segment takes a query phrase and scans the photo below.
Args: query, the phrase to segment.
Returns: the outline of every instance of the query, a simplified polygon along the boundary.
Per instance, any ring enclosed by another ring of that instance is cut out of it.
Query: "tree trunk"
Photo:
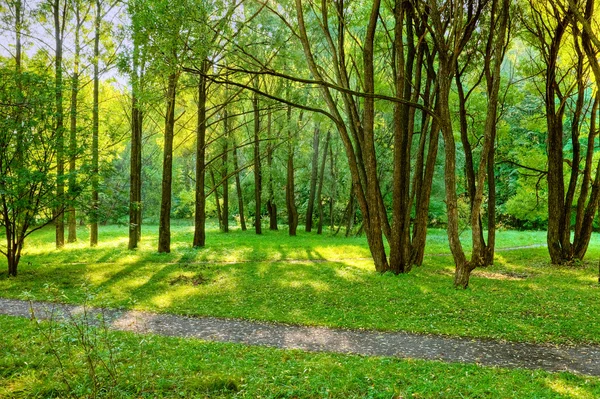
[[[288,143],[287,166],[286,193],[286,205],[288,216],[288,231],[290,236],[296,236],[296,232],[298,223],[298,214],[295,202],[295,193],[294,170],[294,162],[293,158],[295,149],[291,126],[291,108],[289,105],[287,110],[288,132]]]
[[[159,220],[159,232],[158,253],[170,253],[170,218],[172,198],[172,179],[173,157],[173,145],[175,118],[175,107],[176,93],[178,78],[178,73],[174,72],[168,77],[167,98],[167,103],[165,121],[164,150],[163,155],[162,189],[161,194],[161,206]]]
[[[266,204],[269,217],[269,229],[274,231],[278,230],[277,221],[277,207],[274,196],[273,167],[273,146],[270,140],[267,144],[267,162],[269,174],[268,175],[268,199]],[[271,109],[268,112],[268,136],[271,140],[271,122],[272,124],[271,115]]]
[[[101,0],[96,0],[95,28],[94,41],[94,55],[93,66],[94,72],[93,94],[92,139],[92,172],[91,183],[92,187],[90,221],[90,246],[97,246],[98,242],[99,199],[99,195],[98,191],[99,187],[99,50],[100,32],[101,12]]]
[[[356,213],[356,209],[355,205],[356,203],[354,194],[353,190],[353,186],[351,186],[350,189],[350,194],[348,206],[348,220],[347,220],[345,236],[348,238],[354,226],[355,217]]]
[[[449,105],[449,98],[452,73],[452,70],[448,64],[448,60],[440,60],[440,68],[438,74],[439,78],[438,83],[440,114],[439,116],[444,143],[445,155],[445,170],[444,174],[445,188],[445,196],[448,222],[447,231],[450,249],[452,253],[455,264],[455,276],[454,283],[455,287],[467,289],[472,266],[467,261],[459,237],[459,218],[457,205],[456,182],[456,146],[453,133]]]
[[[70,119],[69,154],[69,168],[68,191],[69,204],[68,211],[68,235],[67,242],[72,243],[77,241],[77,227],[76,212],[74,204],[76,196],[76,163],[77,141],[77,122],[78,100],[79,81],[80,45],[80,30],[82,24],[79,7],[76,3],[74,10],[76,15],[75,38],[75,46],[73,75],[71,82],[71,96]]]
[[[228,153],[229,149],[228,146],[229,134],[228,113],[226,108],[224,111],[224,139],[222,161],[222,184],[223,194],[222,217],[222,231],[226,233],[229,232],[229,192],[228,169]]]
[[[570,252],[568,248],[563,248],[564,214],[564,197],[565,193],[564,182],[563,153],[563,120],[564,108],[556,109],[556,89],[557,85],[556,74],[558,54],[562,39],[566,31],[568,24],[567,17],[558,22],[549,49],[546,70],[546,81],[545,102],[548,137],[547,143],[548,157],[548,172],[547,176],[548,188],[548,220],[547,243],[552,264],[563,264],[571,259],[566,252]]]
[[[258,98],[257,94],[254,94],[252,101],[254,116],[254,170],[255,192],[255,216],[254,225],[256,234],[262,234],[261,217],[261,213],[262,209],[261,205],[262,189],[262,177],[260,155],[260,117],[258,105]]]
[[[213,189],[212,190],[213,193],[215,198],[215,207],[220,230],[223,231],[223,221],[220,201],[218,189],[213,169],[211,169],[210,172],[210,176]]]
[[[235,173],[236,192],[238,199],[238,209],[240,221],[241,230],[243,231],[247,230],[244,213],[244,206],[243,195],[241,185],[239,167],[238,160],[237,147],[236,143],[233,143],[233,161]]]
[[[484,134],[479,165],[477,175],[475,195],[472,200],[470,221],[471,223],[473,247],[470,264],[472,269],[481,266],[490,265],[493,261],[493,254],[486,245],[483,236],[481,210],[483,202],[484,187],[485,179],[491,174],[493,178],[493,167],[489,170],[486,165],[490,160],[490,155],[494,150],[500,83],[504,49],[507,42],[506,34],[508,27],[510,0],[502,0],[501,5],[498,0],[494,0],[492,7],[492,16],[494,21],[496,16],[499,18],[499,28],[497,34],[490,32],[490,43],[493,43],[493,57],[490,49],[487,51],[484,65],[487,84],[487,90],[488,100]],[[494,61],[492,66],[492,57]]]
[[[132,134],[131,149],[130,172],[130,195],[129,218],[129,241],[128,248],[133,249],[137,248],[141,238],[141,224],[142,220],[141,216],[142,206],[141,190],[142,156],[142,133],[143,113],[138,105],[137,91],[140,85],[136,84],[138,88],[134,88],[132,95]]]
[[[330,161],[330,171],[332,180],[332,184],[330,196],[330,203],[329,201],[330,209],[330,231],[333,232],[335,228],[335,219],[334,215],[335,205],[335,201],[337,197],[337,172],[335,168],[335,162],[334,158],[333,145],[329,145],[330,157],[329,155]]]
[[[319,220],[318,225],[317,234],[322,234],[323,218],[323,207],[322,200],[321,196],[324,178],[324,173],[326,164],[328,148],[331,134],[329,130],[328,130],[325,141],[321,163],[320,171],[318,179],[318,184],[316,196],[317,203],[319,216]]]
[[[198,89],[198,97],[196,151],[196,171],[195,212],[193,247],[204,247],[206,238],[205,228],[206,216],[205,174],[206,140],[206,79],[202,74],[199,78]],[[203,67],[204,72],[208,70],[208,61],[204,60]]]
[[[56,117],[56,162],[57,166],[56,171],[56,202],[57,200],[55,226],[56,230],[55,239],[56,247],[61,249],[64,245],[64,216],[65,198],[64,175],[64,126],[63,103],[63,69],[62,65],[63,51],[63,26],[65,22],[65,15],[60,13],[62,9],[60,0],[54,0],[52,4],[52,11],[54,22],[55,48],[55,87],[56,91],[55,95]]]
[[[307,207],[305,230],[307,232],[311,232],[312,228],[313,218],[313,213],[315,198],[315,193],[317,184],[318,168],[318,161],[320,137],[320,130],[317,124],[314,129],[313,138],[313,143],[312,145],[313,153],[311,165],[311,173],[309,189],[309,195]]]

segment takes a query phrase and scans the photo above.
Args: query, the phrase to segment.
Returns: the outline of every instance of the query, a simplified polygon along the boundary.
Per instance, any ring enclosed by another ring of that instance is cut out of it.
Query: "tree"
[[[594,216],[600,199],[598,168],[596,168],[596,178],[592,184],[593,153],[598,107],[596,98],[591,107],[585,107],[585,102],[591,100],[587,94],[589,67],[597,80],[600,76],[600,70],[597,59],[598,43],[594,43],[595,33],[591,28],[594,14],[594,1],[579,5],[569,1],[544,4],[531,3],[531,15],[526,26],[532,37],[532,43],[538,51],[543,61],[544,81],[544,99],[547,133],[547,145],[548,231],[547,235],[548,249],[552,263],[557,264],[569,263],[574,259],[583,259],[590,241]],[[582,153],[580,137],[589,124],[586,153]],[[575,225],[571,226],[573,209],[575,209]],[[570,138],[565,131],[566,125],[570,127]],[[576,232],[571,242],[572,226]],[[589,61],[588,66],[584,62],[584,53]],[[569,53],[576,55],[568,58],[563,57]]]
[[[296,232],[298,223],[298,213],[295,201],[294,154],[295,148],[291,122],[291,115],[292,111],[291,106],[288,106],[287,111],[287,134],[288,145],[287,152],[287,167],[286,190],[285,194],[286,206],[288,217],[288,231],[290,236],[296,236]]]
[[[94,36],[93,83],[93,90],[92,141],[91,188],[92,190],[90,219],[90,246],[96,246],[98,243],[99,195],[98,193],[99,183],[99,85],[100,78],[99,73],[99,58],[100,52],[99,48],[100,36],[100,26],[102,15],[102,5],[101,0],[95,0]]]
[[[317,184],[318,166],[319,146],[320,140],[320,129],[318,125],[314,127],[312,147],[313,153],[311,165],[311,172],[309,188],[309,195],[306,215],[305,232],[312,232],[313,213],[316,191]]]
[[[62,213],[64,204],[58,202],[55,193],[57,168],[55,162],[58,151],[57,144],[57,132],[53,120],[55,110],[52,106],[56,82],[52,83],[50,77],[31,72],[15,71],[8,70],[5,65],[0,65],[0,72],[0,135],[0,225],[4,228],[6,236],[6,247],[0,247],[0,252],[7,257],[9,276],[16,276],[25,240],[30,234],[52,222],[56,216]]]
[[[67,211],[68,215],[68,236],[67,241],[70,243],[77,241],[77,227],[76,212],[74,204],[74,199],[77,195],[76,166],[77,150],[78,144],[77,140],[78,136],[78,125],[77,121],[78,113],[78,100],[82,43],[81,37],[83,25],[90,10],[91,6],[84,7],[80,0],[74,0],[72,4],[75,19],[74,22],[74,47],[73,71],[71,79],[70,129],[69,134],[69,169],[68,190],[69,206]]]
[[[132,250],[138,247],[141,237],[142,213],[142,136],[144,116],[144,112],[140,104],[140,97],[143,91],[147,52],[143,42],[143,37],[140,37],[141,31],[139,18],[137,18],[137,2],[130,2],[129,7],[129,14],[131,15],[132,25],[131,33],[133,45],[130,75],[132,89],[131,98],[131,135],[130,178],[129,217],[129,235],[128,248]]]
[[[252,103],[254,119],[254,140],[253,144],[254,152],[254,159],[253,157],[254,167],[255,209],[254,225],[256,234],[262,234],[261,218],[262,208],[261,204],[262,192],[262,175],[260,155],[260,112],[258,94],[253,94]]]
[[[53,20],[55,46],[54,50],[55,88],[55,102],[56,114],[55,118],[56,140],[56,195],[59,206],[55,209],[56,215],[55,221],[56,229],[55,240],[57,249],[64,247],[64,215],[65,193],[65,176],[64,169],[65,165],[64,156],[64,122],[63,99],[63,43],[65,36],[66,24],[68,9],[68,1],[64,0],[47,0],[50,10]]]

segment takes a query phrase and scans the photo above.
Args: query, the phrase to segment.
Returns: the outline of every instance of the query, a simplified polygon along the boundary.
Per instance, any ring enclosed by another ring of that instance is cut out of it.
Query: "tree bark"
[[[139,97],[142,87],[144,63],[140,56],[140,47],[137,39],[134,38],[132,81],[131,135],[130,184],[129,223],[129,237],[128,248],[132,250],[137,248],[141,239],[142,209],[142,139],[143,113],[139,103]]]
[[[291,126],[291,107],[288,105],[287,114],[288,129],[287,127],[288,136],[287,170],[286,189],[286,205],[288,217],[288,231],[290,236],[296,236],[296,232],[298,223],[298,214],[295,202],[295,193],[294,170],[294,141]]]
[[[221,206],[218,189],[213,169],[210,169],[210,176],[213,189],[212,191],[214,195],[215,199],[215,207],[220,230],[223,231],[223,222]]]
[[[94,25],[95,29],[94,40],[94,75],[93,94],[92,139],[92,176],[91,180],[92,192],[91,197],[90,228],[90,246],[97,246],[98,242],[99,201],[99,195],[98,191],[99,187],[99,50],[100,32],[101,12],[101,0],[96,0],[96,6],[95,21]]]
[[[167,97],[167,103],[165,121],[164,148],[163,155],[162,189],[161,194],[161,206],[159,220],[159,232],[158,253],[170,253],[170,218],[172,199],[172,179],[173,157],[173,145],[175,118],[175,110],[176,92],[178,80],[178,72],[173,72],[168,76]]]
[[[311,232],[312,228],[313,218],[313,212],[315,199],[315,195],[317,183],[318,167],[318,161],[320,137],[320,132],[319,127],[317,124],[314,129],[313,138],[313,143],[312,145],[313,153],[311,165],[311,173],[309,189],[309,195],[307,207],[305,230],[307,232]]]
[[[258,106],[258,98],[257,94],[254,94],[252,102],[254,117],[254,171],[255,193],[255,216],[254,225],[256,234],[262,234],[261,217],[262,208],[261,204],[262,190],[262,176],[260,156],[260,115]]]
[[[239,166],[238,159],[237,146],[235,142],[233,144],[233,164],[235,172],[236,193],[238,198],[238,209],[240,221],[241,230],[245,231],[247,230],[244,213],[244,204],[243,195],[240,178]]]
[[[277,207],[274,196],[273,165],[273,146],[270,140],[267,144],[267,164],[269,173],[268,176],[268,199],[266,204],[269,217],[269,229],[274,231],[278,230],[277,221]],[[272,120],[271,109],[268,112],[268,136],[271,140],[271,128]]]
[[[326,166],[327,155],[331,132],[328,130],[325,141],[319,174],[318,181],[318,185],[316,195],[317,204],[318,208],[319,220],[317,230],[317,234],[322,234],[323,218],[323,207],[321,195],[323,186],[325,166]]]
[[[69,146],[69,168],[68,191],[69,204],[68,211],[68,233],[67,242],[72,243],[77,241],[77,227],[76,212],[74,204],[76,196],[76,163],[77,141],[77,122],[78,102],[79,80],[79,71],[81,44],[80,43],[80,32],[82,23],[79,3],[74,5],[74,11],[76,16],[75,21],[75,45],[73,74],[71,81],[70,127]]]
[[[206,239],[205,227],[206,217],[205,173],[206,141],[206,101],[207,97],[206,88],[206,76],[200,75],[198,85],[197,127],[196,136],[196,166],[195,217],[194,230],[193,247],[204,247]],[[204,60],[203,67],[205,73],[208,69],[208,61]]]
[[[56,248],[62,248],[64,245],[64,214],[65,202],[64,169],[65,165],[64,156],[64,125],[63,102],[63,68],[62,64],[63,56],[63,48],[64,26],[66,17],[61,6],[61,0],[53,0],[51,5],[54,23],[55,53],[55,86],[56,92],[55,96],[56,118],[56,145],[57,149],[56,156],[56,198],[57,200],[55,226],[56,230],[55,237]]]
[[[546,118],[548,134],[547,146],[548,152],[548,172],[547,176],[548,188],[548,221],[547,242],[552,264],[561,264],[570,261],[570,243],[564,248],[565,212],[565,197],[563,155],[563,123],[564,109],[561,105],[557,111],[556,104],[556,73],[559,49],[570,19],[566,16],[558,21],[549,48],[546,70],[546,85],[545,98]]]
[[[224,128],[222,164],[222,186],[223,194],[222,217],[222,231],[226,233],[229,232],[229,191],[228,168],[228,153],[229,130],[228,113],[226,108],[224,111]]]

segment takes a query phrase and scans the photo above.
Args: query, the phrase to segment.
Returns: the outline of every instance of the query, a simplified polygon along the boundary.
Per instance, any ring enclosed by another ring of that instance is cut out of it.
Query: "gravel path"
[[[436,360],[448,362],[475,363],[486,366],[513,368],[542,369],[549,371],[566,371],[600,377],[600,346],[578,346],[574,347],[541,345],[414,334],[402,332],[384,332],[336,329],[317,327],[295,326],[242,320],[205,317],[194,318],[169,314],[159,314],[146,312],[106,309],[86,309],[91,316],[102,312],[112,328],[118,330],[199,339],[209,341],[227,342],[320,352],[350,353],[368,356],[391,356],[405,358]],[[63,318],[82,313],[84,309],[80,306],[36,302],[31,304],[37,318],[44,319],[54,315]],[[21,317],[31,317],[30,302],[0,298],[0,314]]]

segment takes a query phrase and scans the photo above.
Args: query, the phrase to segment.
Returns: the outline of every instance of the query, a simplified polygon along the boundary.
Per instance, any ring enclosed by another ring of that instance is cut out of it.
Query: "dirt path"
[[[112,328],[116,330],[198,339],[209,341],[227,342],[320,352],[350,353],[368,356],[387,356],[466,363],[476,363],[481,365],[511,368],[543,369],[549,371],[566,371],[600,377],[600,346],[561,347],[541,345],[414,334],[402,332],[385,332],[333,329],[318,327],[297,326],[241,320],[204,317],[196,318],[167,314],[160,314],[136,311],[121,311],[110,309],[86,309],[90,317],[102,312]],[[46,319],[52,315],[63,319],[84,312],[81,306],[36,302],[31,305],[37,318]],[[0,314],[21,317],[31,317],[30,302],[0,298]]]

